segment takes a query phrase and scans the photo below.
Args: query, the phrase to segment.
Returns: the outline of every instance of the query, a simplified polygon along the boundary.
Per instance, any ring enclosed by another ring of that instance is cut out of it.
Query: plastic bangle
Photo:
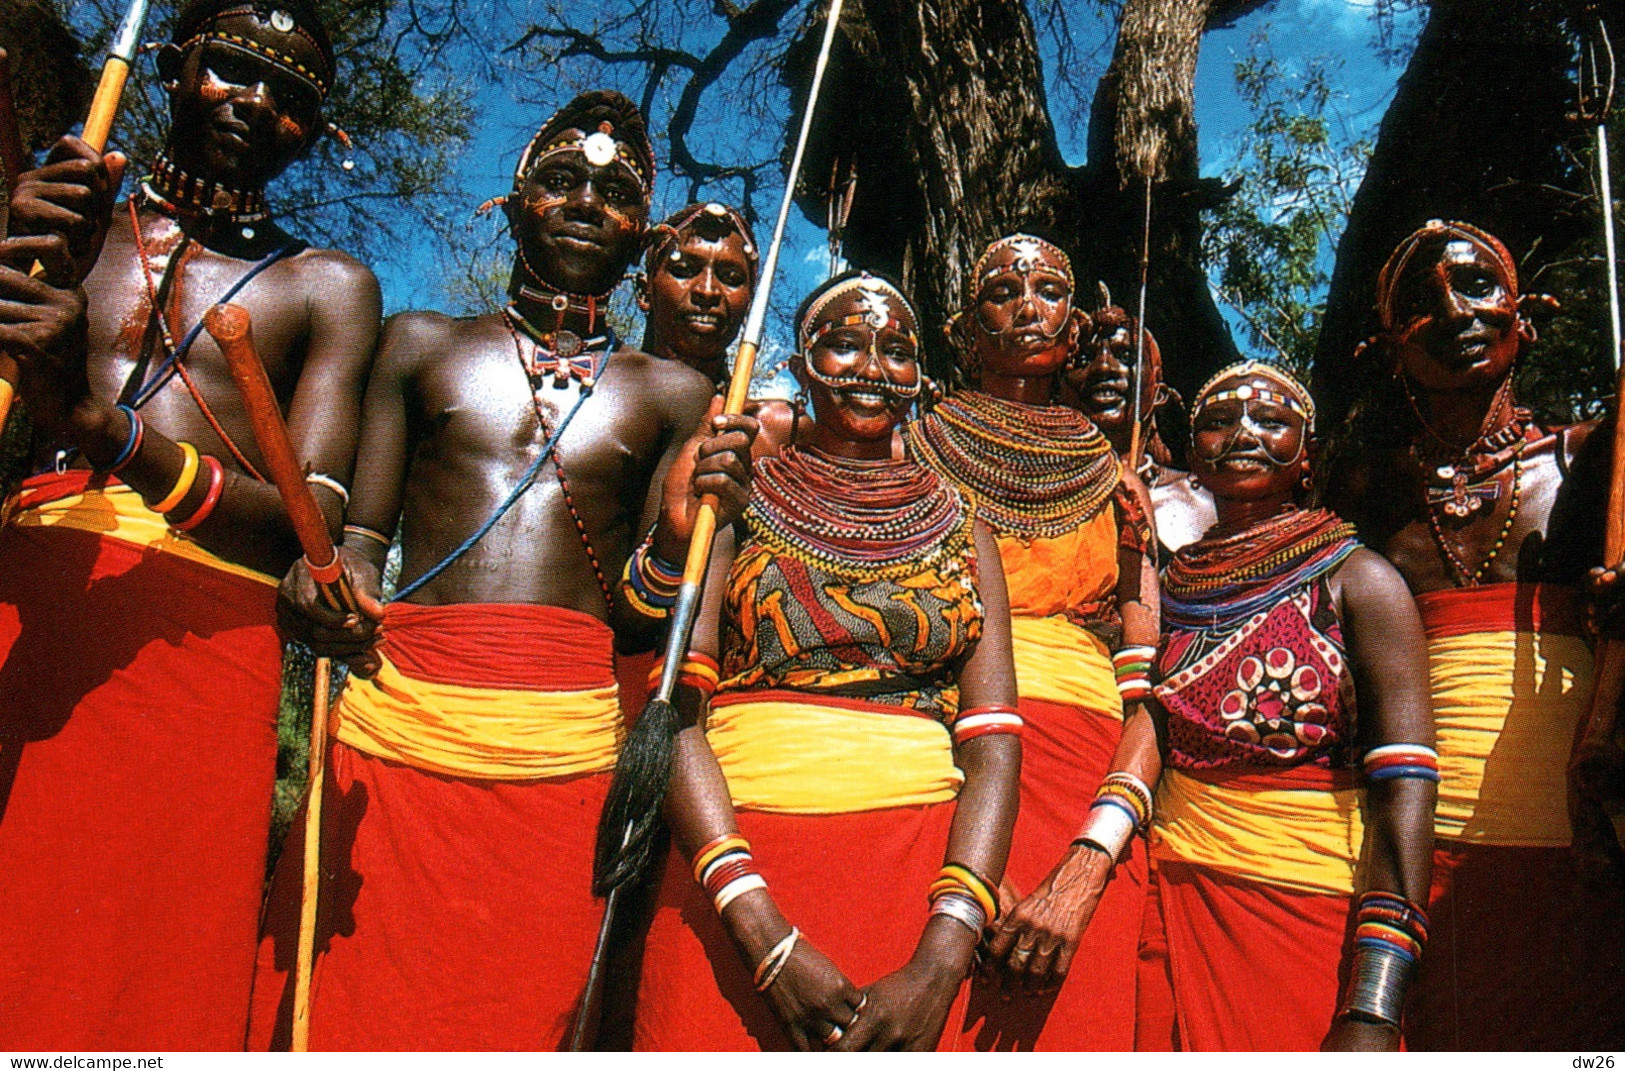
[[[173,530],[184,533],[193,530],[211,515],[217,506],[222,494],[224,482],[224,468],[220,461],[211,455],[202,457],[203,463],[209,468],[210,482],[205,497],[197,509],[184,521],[172,525]]]
[[[347,489],[336,480],[322,473],[313,472],[306,475],[305,480],[307,484],[325,488],[333,492],[340,498],[342,506],[347,509],[350,501],[350,495]]]
[[[719,916],[727,906],[740,896],[750,891],[767,888],[765,880],[760,874],[752,873],[736,879],[720,890],[714,898],[715,909]]]
[[[753,974],[753,984],[758,992],[764,992],[772,985],[789,960],[801,935],[799,929],[793,926],[790,932],[782,939],[765,955]]]
[[[144,422],[138,411],[128,405],[121,403],[115,407],[126,416],[129,426],[127,439],[122,449],[108,467],[96,470],[111,475],[115,475],[128,465],[140,450],[144,436]]]
[[[199,471],[200,457],[196,447],[190,443],[182,441],[177,444],[183,452],[183,464],[175,484],[167,495],[160,501],[151,507],[154,513],[165,514],[177,507],[192,489]]]
[[[392,540],[384,534],[368,527],[360,525],[347,523],[343,527],[343,532],[347,534],[353,534],[377,543],[387,548],[391,546]]]

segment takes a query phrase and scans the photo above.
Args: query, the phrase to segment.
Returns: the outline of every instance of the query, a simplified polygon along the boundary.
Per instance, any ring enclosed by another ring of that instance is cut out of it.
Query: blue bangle
[[[127,440],[120,452],[110,465],[104,468],[99,468],[95,471],[107,474],[116,474],[129,463],[141,445],[144,430],[142,418],[136,410],[127,404],[119,403],[115,408],[127,417],[129,428]]]
[[[1383,767],[1365,774],[1368,780],[1375,781],[1394,779],[1418,779],[1431,781],[1436,783],[1440,781],[1440,776],[1437,770],[1428,767],[1407,765]]]

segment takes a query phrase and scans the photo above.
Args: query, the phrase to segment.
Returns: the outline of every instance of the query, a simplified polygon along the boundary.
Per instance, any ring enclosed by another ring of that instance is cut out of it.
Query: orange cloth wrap
[[[1424,594],[1417,599],[1428,638],[1442,780],[1436,822],[1430,937],[1406,1017],[1406,1044],[1416,1050],[1602,1050],[1625,1048],[1625,1001],[1620,1000],[1620,979],[1625,976],[1625,891],[1617,875],[1583,873],[1568,845],[1566,762],[1591,690],[1591,652],[1583,640],[1577,592],[1550,585],[1499,584]]]
[[[1061,614],[1078,614],[1108,598],[1116,589],[1118,578],[1119,533],[1117,512],[1108,505],[1069,533],[1053,538],[1025,539],[1013,536],[998,536],[996,541],[1005,572],[1012,616],[1041,618]]]
[[[311,1049],[380,1050],[554,1049],[566,1043],[590,963],[603,905],[589,894],[596,824],[610,779],[608,772],[534,779],[454,777],[371,756],[338,741],[332,746],[323,822],[323,885],[311,1010]],[[463,605],[428,607],[393,604],[385,617],[385,652],[404,677],[420,683],[503,692],[588,693],[614,686],[611,633],[589,615],[556,607]],[[288,1044],[301,882],[303,818],[296,821],[272,884],[255,980],[250,1048],[283,1048]]]
[[[0,538],[0,688],[0,910],[0,1050],[219,1050],[240,1048],[246,1022],[275,768],[281,646],[272,629],[275,590],[271,579],[222,561],[191,542],[177,537],[126,488],[91,490],[87,471],[29,479]]]
[[[1336,1011],[1350,909],[1349,896],[1299,892],[1232,877],[1206,867],[1161,861],[1155,863],[1140,957],[1138,1042],[1143,1049],[1173,1046],[1188,1051],[1315,1051],[1330,1030]]]
[[[1592,653],[1582,636],[1579,604],[1573,589],[1550,586],[1498,584],[1423,594],[1416,599],[1428,639],[1430,669],[1441,777],[1435,823],[1438,836],[1475,843],[1531,847],[1565,847],[1572,840],[1567,811],[1566,767],[1578,726],[1588,707],[1592,686]]]

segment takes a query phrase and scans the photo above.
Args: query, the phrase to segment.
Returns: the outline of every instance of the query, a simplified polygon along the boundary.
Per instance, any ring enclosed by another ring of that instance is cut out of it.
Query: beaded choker
[[[269,218],[265,205],[263,190],[237,190],[190,175],[179,168],[161,152],[153,163],[151,173],[141,180],[141,190],[146,200],[167,215],[174,217],[186,215],[206,215],[240,224],[259,222]]]
[[[1085,415],[1066,406],[1039,406],[1008,401],[975,391],[961,391],[939,403],[930,413],[904,430],[909,449],[925,464],[946,476],[976,501],[979,514],[997,533],[1032,538],[1050,538],[1066,533],[1095,516],[1110,500],[1119,480],[1118,461],[1105,437]]]
[[[565,387],[569,379],[577,379],[586,390],[593,387],[609,355],[618,348],[618,339],[613,329],[607,328],[604,335],[583,339],[571,332],[563,330],[545,333],[535,328],[511,304],[503,309],[504,321],[513,335],[517,350],[533,391],[539,391],[545,375],[552,374],[555,388]],[[518,341],[521,331],[533,344],[528,355]]]
[[[1274,605],[1292,590],[1331,570],[1360,546],[1354,528],[1328,509],[1286,512],[1232,536],[1203,539],[1176,552],[1164,575],[1162,610],[1166,621],[1187,625],[1210,625],[1247,618]]]
[[[860,461],[836,457],[811,448],[790,446],[777,457],[757,461],[746,519],[754,535],[774,550],[828,571],[867,580],[912,574],[924,570],[943,553],[961,551],[970,538],[971,513],[951,485],[930,470],[910,460]]]

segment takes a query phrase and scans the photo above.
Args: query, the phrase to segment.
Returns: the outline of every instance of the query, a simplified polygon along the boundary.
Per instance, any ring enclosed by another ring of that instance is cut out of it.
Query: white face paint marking
[[[887,325],[891,318],[889,297],[882,291],[861,286],[860,291],[859,307],[865,316],[865,322],[877,331]]]

